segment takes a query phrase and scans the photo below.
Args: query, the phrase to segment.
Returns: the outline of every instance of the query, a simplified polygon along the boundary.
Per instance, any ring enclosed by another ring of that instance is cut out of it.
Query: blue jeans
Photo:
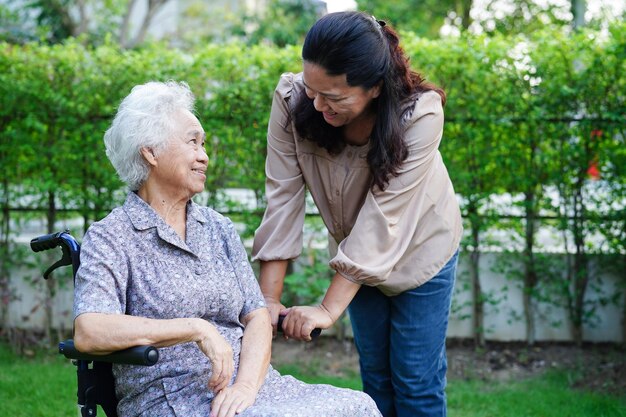
[[[445,341],[458,257],[458,251],[431,280],[421,286],[392,297],[386,296],[374,287],[362,286],[349,306],[349,312],[357,349],[360,356],[360,365],[364,391],[373,398],[384,417],[446,417],[446,398],[445,393],[447,364],[446,359]]]

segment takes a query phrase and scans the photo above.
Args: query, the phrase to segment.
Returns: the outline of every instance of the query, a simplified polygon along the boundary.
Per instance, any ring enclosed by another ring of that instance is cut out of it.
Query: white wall
[[[485,304],[485,326],[487,339],[497,341],[524,341],[526,336],[526,327],[524,319],[523,292],[519,282],[509,280],[500,273],[493,271],[493,267],[507,255],[500,253],[481,253],[480,263],[481,285],[483,293],[494,293],[499,301],[493,306]],[[596,342],[619,342],[624,340],[622,321],[624,308],[623,303],[624,297],[622,289],[619,305],[608,304],[599,307],[596,313],[595,325],[583,325],[584,340]],[[566,309],[540,303],[536,320],[536,341],[571,341],[570,324]],[[599,280],[591,283],[587,290],[586,301],[596,300],[600,294],[611,294],[617,290],[619,282],[618,274],[604,272]],[[471,307],[467,306],[460,312],[451,316],[448,335],[452,337],[472,338],[472,325],[471,316],[461,320],[459,316],[471,313]],[[464,284],[468,284],[467,271],[467,258],[461,255],[453,305],[463,305],[471,300],[471,292],[462,290]],[[512,267],[522,269],[522,263],[513,262]],[[591,262],[592,269],[598,260],[594,258]],[[555,254],[551,256],[563,257]],[[602,285],[596,286],[600,281]]]
[[[516,341],[525,340],[526,331],[523,316],[522,292],[517,283],[508,280],[501,274],[492,271],[494,265],[501,261],[504,254],[486,253],[481,255],[481,284],[485,293],[493,291],[500,300],[495,306],[487,305],[485,309],[486,340],[503,341]],[[34,309],[40,302],[43,292],[43,278],[35,279],[35,285],[27,281],[25,277],[37,278],[45,270],[44,254],[37,254],[35,258],[41,266],[35,271],[16,268],[11,281],[15,294],[20,299],[11,303],[9,310],[9,325],[21,328],[32,329],[42,328],[44,321],[43,308]],[[598,326],[584,326],[584,340],[596,342],[619,342],[624,340],[622,321],[623,315],[623,305],[606,304],[597,309]],[[541,306],[542,317],[537,318],[536,341],[570,341],[570,327],[565,310],[561,308]],[[70,275],[66,272],[63,277],[56,277],[64,283],[54,300],[55,324],[66,329],[71,328],[72,288]],[[471,318],[460,319],[460,316],[471,313],[471,307],[467,306],[451,316],[448,333],[449,337],[472,338]],[[471,300],[471,292],[463,289],[467,281],[467,259],[462,252],[460,261],[453,305],[462,305]],[[619,283],[619,277],[614,274],[604,273],[599,288],[605,294],[613,292]],[[595,287],[598,281],[589,286],[587,300],[598,298],[598,292]],[[550,325],[559,321],[559,326]],[[620,304],[624,299],[623,294],[620,298]]]

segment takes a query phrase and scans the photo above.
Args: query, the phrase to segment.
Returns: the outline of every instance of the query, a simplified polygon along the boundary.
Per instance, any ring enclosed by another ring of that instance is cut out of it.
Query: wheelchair
[[[97,413],[97,408],[99,404],[107,417],[118,417],[117,410],[118,401],[115,392],[112,363],[148,366],[154,366],[159,360],[159,350],[152,346],[139,346],[133,347],[106,355],[93,355],[81,352],[76,349],[72,338],[59,343],[58,349],[59,353],[72,360],[77,369],[77,403],[81,417],[95,417]],[[30,245],[34,253],[62,247],[62,258],[47,269],[43,275],[44,279],[49,279],[50,274],[56,269],[63,266],[72,266],[74,281],[80,264],[80,244],[70,234],[68,230],[61,232],[40,236],[31,240]],[[317,328],[311,332],[311,338],[317,338],[321,333],[321,329]],[[282,333],[282,322],[285,316],[280,316],[277,325],[278,331]]]
[[[78,382],[77,399],[78,406],[81,417],[95,417],[97,413],[97,408],[99,404],[107,417],[118,417],[117,410],[118,401],[115,394],[112,367],[112,363],[152,366],[158,362],[159,354],[158,349],[152,346],[139,346],[106,355],[92,355],[80,352],[75,348],[72,338],[59,343],[59,353],[72,360],[77,369],[77,378]],[[62,258],[47,269],[43,275],[46,280],[54,270],[63,266],[72,266],[74,280],[80,263],[80,244],[66,231],[40,236],[31,240],[30,245],[34,253],[54,249],[58,247],[62,248]]]

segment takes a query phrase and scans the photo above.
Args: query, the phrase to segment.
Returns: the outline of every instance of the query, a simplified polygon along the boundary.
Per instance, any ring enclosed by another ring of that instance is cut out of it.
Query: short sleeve
[[[433,203],[427,201],[426,188],[434,185],[430,180],[440,168],[441,158],[438,149],[443,130],[443,112],[440,96],[434,92],[426,92],[418,100],[405,131],[405,138],[408,148],[408,158],[401,164],[397,177],[391,177],[387,186],[383,191],[377,187],[368,192],[350,235],[339,244],[337,253],[329,265],[349,280],[363,284],[375,286],[384,282],[415,239],[424,207]]]
[[[74,317],[87,312],[114,314],[124,314],[126,309],[126,292],[129,272],[127,260],[123,248],[120,243],[116,241],[112,233],[107,233],[107,227],[102,223],[94,223],[87,232],[82,242],[80,257],[80,266],[76,276],[74,296]]]
[[[305,184],[298,160],[296,151],[295,136],[289,121],[289,105],[288,100],[293,91],[293,74],[283,74],[275,91],[267,134],[266,183],[266,195],[268,204],[261,224],[255,234],[252,254],[253,260],[261,260],[265,261],[294,259],[300,255],[302,248],[302,237],[305,214]]]
[[[243,244],[232,222],[224,217],[225,223],[225,232],[226,252],[230,262],[234,269],[243,297],[244,303],[240,315],[240,320],[254,310],[265,307],[266,305],[258,283],[249,261]]]

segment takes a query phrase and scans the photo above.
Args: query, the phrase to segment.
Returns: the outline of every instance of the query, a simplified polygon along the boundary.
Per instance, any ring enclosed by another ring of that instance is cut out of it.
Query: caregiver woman
[[[282,75],[275,91],[267,136],[266,193],[268,206],[254,239],[253,258],[261,263],[260,284],[275,327],[279,314],[288,314],[282,327],[288,337],[308,341],[314,327],[329,328],[348,307],[359,354],[364,391],[373,397],[384,416],[445,416],[446,332],[462,228],[459,208],[448,173],[438,150],[443,130],[445,93],[411,70],[396,33],[384,22],[359,12],[344,12],[325,15],[308,31],[302,51],[303,73]],[[328,230],[331,253],[330,266],[336,271],[321,305],[285,308],[280,301],[288,260],[300,256],[305,212],[305,189],[308,189]]]

